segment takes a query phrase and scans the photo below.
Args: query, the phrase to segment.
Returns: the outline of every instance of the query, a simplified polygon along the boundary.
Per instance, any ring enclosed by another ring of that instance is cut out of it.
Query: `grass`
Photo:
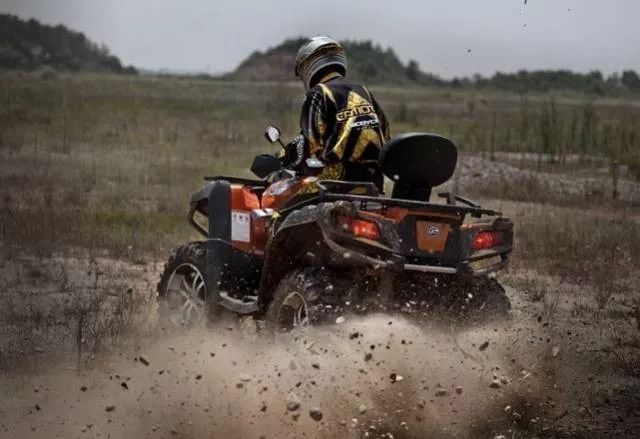
[[[302,91],[299,84],[276,85],[170,78],[83,75],[36,75],[0,73],[0,371],[24,372],[28,367],[51,367],[51,357],[87,359],[87,353],[126,339],[133,330],[148,329],[158,272],[152,261],[163,261],[173,247],[197,237],[185,220],[189,195],[203,184],[201,176],[219,174],[249,175],[247,170],[255,153],[273,150],[262,138],[262,130],[269,122],[281,127],[287,139],[295,134]],[[488,207],[501,208],[515,221],[516,244],[512,262],[514,284],[543,323],[553,321],[572,331],[596,322],[589,345],[608,335],[603,324],[610,324],[614,337],[609,360],[598,360],[598,374],[604,368],[637,377],[640,315],[637,285],[640,268],[640,215],[621,197],[613,201],[611,187],[637,179],[632,159],[640,148],[640,108],[638,102],[620,99],[588,100],[578,96],[517,95],[409,88],[374,88],[374,93],[392,120],[392,132],[429,131],[452,137],[466,156],[485,156],[483,166],[494,167],[506,163],[533,174],[519,173],[498,180],[479,177],[460,183],[461,193],[481,197]],[[551,190],[538,178],[542,172],[571,178],[596,175],[595,187],[580,194]],[[614,162],[625,164],[615,173],[607,171]],[[570,363],[580,374],[580,363]]]
[[[518,258],[550,265],[549,269],[561,272],[573,272],[577,276],[587,276],[592,269],[591,265],[596,264],[612,269],[611,265],[616,265],[621,271],[624,267],[640,265],[640,225],[637,221],[612,218],[601,218],[597,216],[580,214],[569,210],[539,207],[518,211],[514,219],[518,227]]]
[[[269,122],[282,127],[285,139],[295,135],[302,90],[299,84],[260,84],[196,79],[63,74],[46,77],[36,74],[2,73],[0,77],[0,238],[4,253],[16,259],[25,254],[48,256],[87,247],[91,252],[107,250],[112,256],[140,261],[166,254],[170,248],[196,237],[184,219],[189,195],[202,184],[201,176],[217,174],[247,175],[254,154],[275,149],[262,139],[262,130]],[[625,99],[588,100],[573,96],[528,95],[417,88],[379,88],[372,90],[391,118],[393,133],[417,130],[439,132],[454,139],[464,153],[500,159],[500,151],[530,154],[520,165],[536,170],[552,169],[554,173],[591,170],[593,163],[623,162],[639,148],[640,104]],[[638,225],[632,221],[599,219],[542,208],[517,213],[518,247],[516,259],[539,265],[554,273],[570,273],[572,277],[606,285],[612,269],[624,276],[639,266]],[[601,206],[609,197],[609,190],[596,195],[553,194],[535,178],[524,176],[486,184],[481,180],[464,189],[483,197],[585,207],[596,199]],[[634,179],[630,166],[611,176],[611,181]]]
[[[201,176],[215,174],[246,174],[254,154],[275,148],[262,140],[262,128],[271,122],[282,127],[285,139],[296,134],[301,90],[298,84],[283,85],[227,82],[196,79],[86,75],[58,75],[48,79],[36,74],[1,73],[0,88],[5,94],[0,100],[0,239],[12,255],[26,249],[49,253],[57,249],[75,246],[108,249],[115,255],[143,259],[194,237],[184,218],[189,195],[202,184]],[[373,90],[391,118],[393,132],[424,130],[440,132],[456,140],[463,152],[484,151],[492,158],[500,151],[530,152],[527,163],[537,159],[537,167],[552,166],[556,174],[564,167],[568,171],[594,155],[623,157],[626,151],[638,149],[640,108],[636,101],[622,100],[582,101],[577,97],[525,96],[416,88],[378,88]],[[523,259],[543,259],[549,255],[560,271],[577,265],[582,273],[594,272],[584,261],[616,260],[625,268],[629,257],[636,266],[638,249],[627,237],[637,235],[637,227],[631,223],[587,220],[576,214],[571,220],[538,210],[517,216]],[[563,194],[553,194],[538,179],[526,174],[483,185],[482,179],[466,190],[486,197],[584,207],[595,195],[585,193],[584,198]],[[606,200],[608,190],[595,198]],[[632,178],[625,172],[615,178]]]
[[[591,287],[595,290],[595,301],[599,309],[604,309],[613,297],[630,297],[636,293],[637,275],[640,265],[640,222],[634,219],[601,216],[575,209],[528,204],[513,211],[513,218],[516,225],[516,246],[513,259],[516,268],[534,268],[540,271],[559,278],[564,281]],[[536,281],[537,287],[529,292],[533,301],[541,301],[547,291],[540,290],[540,283]]]
[[[58,75],[48,79],[36,74],[0,74],[0,150],[0,239],[11,256],[25,251],[45,254],[80,247],[109,250],[114,256],[142,260],[195,237],[184,219],[189,195],[202,184],[201,176],[217,174],[246,175],[254,154],[274,149],[262,139],[262,129],[271,122],[282,127],[285,139],[295,134],[302,91],[298,84],[279,85],[171,78],[83,75]],[[379,88],[373,90],[391,118],[393,132],[424,130],[443,133],[456,140],[463,152],[484,151],[492,159],[500,151],[529,152],[525,166],[553,167],[553,172],[589,169],[593,154],[600,156],[595,162],[606,164],[611,151],[621,154],[638,147],[640,107],[636,101],[622,100],[582,101],[577,97],[525,96],[412,88]],[[516,215],[521,259],[554,261],[550,270],[573,271],[579,276],[594,277],[603,261],[614,260],[621,271],[638,264],[639,247],[629,237],[639,236],[636,223],[588,219],[577,214],[570,217],[541,209]],[[463,189],[483,197],[585,207],[596,198],[602,206],[609,190],[599,194],[585,193],[583,197],[551,192],[533,174],[484,183],[482,179]],[[633,178],[625,172],[617,178]]]
[[[22,257],[20,261],[3,263],[3,275],[0,283],[0,369],[13,367],[18,359],[37,353],[47,353],[51,355],[65,355],[75,352],[79,361],[83,360],[83,353],[91,352],[119,341],[133,329],[141,329],[148,313],[150,296],[144,290],[140,279],[134,279],[129,267],[114,266],[111,262],[85,256],[62,256],[48,258]]]

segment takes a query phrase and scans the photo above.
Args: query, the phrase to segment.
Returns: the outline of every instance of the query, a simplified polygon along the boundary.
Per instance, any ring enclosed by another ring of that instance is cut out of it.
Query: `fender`
[[[258,300],[263,310],[271,300],[273,290],[284,275],[298,266],[321,265],[329,249],[326,244],[323,231],[337,210],[354,209],[350,203],[335,202],[337,203],[322,203],[318,205],[311,205],[292,212],[284,218],[267,244],[267,256],[263,267]]]
[[[207,203],[209,212],[217,212],[217,214],[209,217],[207,248],[207,262],[206,267],[207,285],[206,301],[209,315],[212,316],[218,313],[218,305],[220,301],[220,293],[219,286],[225,270],[230,268],[231,254],[231,184],[226,181],[216,181],[207,186],[208,190],[208,196]]]

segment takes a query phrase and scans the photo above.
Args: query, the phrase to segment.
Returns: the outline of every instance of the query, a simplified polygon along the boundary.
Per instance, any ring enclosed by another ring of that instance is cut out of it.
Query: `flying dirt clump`
[[[157,438],[225,437],[231,438],[334,437],[356,438],[363,437],[473,437],[477,434],[499,434],[516,431],[515,412],[520,418],[520,425],[526,425],[537,413],[538,393],[545,383],[536,368],[544,359],[528,348],[524,329],[507,324],[490,324],[481,328],[424,327],[402,318],[379,315],[360,319],[347,318],[343,325],[312,329],[285,342],[265,342],[265,336],[221,329],[196,330],[141,343],[138,352],[126,353],[107,358],[79,375],[67,370],[52,372],[47,376],[33,378],[44,392],[19,396],[19,402],[36,402],[46,410],[25,414],[20,405],[3,409],[16,423],[9,431],[10,437],[75,437],[89,425],[93,437],[132,438],[152,437]],[[73,391],[80,388],[80,382],[91,383],[91,392]],[[478,354],[477,347],[489,338],[491,345]],[[505,383],[494,389],[490,385],[504,376]],[[146,365],[139,358],[154,359]],[[129,389],[119,386],[125,380]]]

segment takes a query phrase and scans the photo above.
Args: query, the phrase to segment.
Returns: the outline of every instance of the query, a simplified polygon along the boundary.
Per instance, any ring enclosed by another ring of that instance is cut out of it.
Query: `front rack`
[[[202,179],[210,182],[223,180],[233,184],[239,184],[255,186],[263,187],[267,187],[269,183],[265,180],[252,179],[248,178],[229,176],[207,176]]]

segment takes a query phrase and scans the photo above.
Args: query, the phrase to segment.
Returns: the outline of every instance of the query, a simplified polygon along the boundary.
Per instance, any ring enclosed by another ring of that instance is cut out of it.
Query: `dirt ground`
[[[636,263],[638,210],[574,204],[550,206],[542,202],[484,199],[483,204],[501,209],[517,222],[517,246],[510,270],[498,275],[513,304],[509,320],[469,324],[425,317],[394,314],[347,318],[344,323],[311,331],[297,341],[274,343],[258,332],[254,321],[230,322],[215,327],[170,334],[158,326],[154,295],[163,257],[118,259],[103,249],[62,246],[62,253],[27,251],[16,245],[0,261],[0,438],[338,438],[636,438],[640,429],[640,299]],[[633,206],[638,187],[626,182],[620,195]],[[459,183],[464,186],[478,173],[464,161]],[[559,185],[540,187],[541,195],[583,186]],[[590,249],[607,245],[588,265],[580,259],[594,256]],[[469,163],[486,163],[477,157]]]
[[[393,133],[424,131],[444,133],[461,145],[458,171],[444,187],[482,202],[515,219],[516,242],[510,270],[499,275],[514,305],[509,320],[475,325],[397,315],[375,315],[311,332],[295,344],[274,344],[259,335],[251,321],[170,334],[158,327],[154,298],[161,265],[173,247],[196,238],[185,220],[188,196],[202,184],[201,175],[246,175],[254,154],[272,151],[262,140],[262,127],[269,122],[279,125],[287,139],[298,132],[300,85],[294,87],[170,78],[134,78],[61,74],[49,79],[34,75],[2,75],[6,96],[0,114],[0,438],[414,438],[636,438],[640,429],[640,185],[630,160],[637,150],[637,100],[533,95],[527,97],[488,92],[477,95],[459,90],[397,88],[374,90],[390,116]],[[553,133],[557,137],[544,149],[539,142]]]
[[[73,341],[63,340],[58,344],[44,336],[29,347],[32,351],[0,376],[0,438],[281,438],[285,437],[422,438],[532,438],[537,437],[634,438],[640,430],[640,362],[637,323],[624,304],[613,301],[606,312],[597,310],[590,290],[530,271],[519,270],[502,275],[513,305],[509,320],[466,325],[398,315],[374,315],[364,318],[347,317],[344,323],[309,332],[296,341],[273,343],[257,332],[254,321],[231,322],[215,328],[201,328],[182,333],[168,333],[154,323],[153,301],[147,302],[148,314],[109,348],[83,354],[81,362],[73,352]],[[145,297],[151,296],[157,268],[152,264],[125,269],[126,264],[103,259],[96,262],[97,270],[126,281]],[[543,293],[530,285],[547,288]]]

